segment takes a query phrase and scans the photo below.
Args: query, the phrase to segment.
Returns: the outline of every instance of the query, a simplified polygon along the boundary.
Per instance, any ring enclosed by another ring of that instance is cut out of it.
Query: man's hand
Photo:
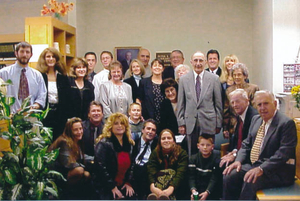
[[[220,162],[219,167],[221,167],[225,164],[227,165],[224,167],[228,167],[229,164],[234,161],[236,157],[234,155],[231,151],[230,153],[229,153],[226,155],[222,157]]]
[[[183,135],[186,135],[186,127],[184,124],[183,126],[179,126],[178,128],[178,132]]]
[[[256,182],[257,178],[263,175],[263,170],[261,168],[257,167],[256,167],[252,169],[247,172],[244,177],[244,182],[251,183],[251,182],[254,183]]]
[[[238,169],[235,171],[239,172],[241,168],[242,165],[241,164],[239,161],[236,161],[230,165],[228,167],[227,166],[223,172],[224,175],[228,175],[233,169]]]

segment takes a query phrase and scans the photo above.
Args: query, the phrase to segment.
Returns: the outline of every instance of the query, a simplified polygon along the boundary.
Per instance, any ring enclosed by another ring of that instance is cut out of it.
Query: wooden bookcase
[[[50,16],[45,16],[43,17],[29,17],[25,19],[25,40],[33,45],[38,44],[47,44],[51,47],[54,47],[54,42],[59,42],[59,49],[68,67],[70,67],[72,61],[76,55],[76,28],[65,23],[57,19]],[[70,44],[70,53],[66,53],[66,44]],[[35,67],[37,63],[30,63],[30,66]]]
[[[24,41],[24,33],[20,34],[6,34],[0,35],[0,43],[12,43]],[[0,64],[3,64],[7,66],[14,64],[17,61],[15,60],[3,60],[1,57],[0,60]]]

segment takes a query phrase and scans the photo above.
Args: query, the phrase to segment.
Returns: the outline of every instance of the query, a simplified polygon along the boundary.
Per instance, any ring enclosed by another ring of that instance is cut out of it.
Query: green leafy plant
[[[59,153],[59,149],[47,152],[48,147],[51,143],[52,139],[52,132],[50,128],[44,127],[41,121],[47,114],[49,109],[44,111],[31,109],[29,105],[30,101],[30,97],[29,97],[23,101],[21,108],[17,113],[11,115],[10,107],[15,101],[15,97],[7,97],[0,91],[0,120],[5,121],[7,125],[7,131],[3,131],[3,127],[0,132],[0,137],[10,141],[10,146],[13,152],[2,152],[3,156],[0,160],[0,200],[15,200],[24,199],[29,200],[54,199],[59,199],[59,189],[56,182],[65,181],[65,179],[61,173],[51,170],[51,166],[56,159]],[[6,85],[12,83],[7,81]]]

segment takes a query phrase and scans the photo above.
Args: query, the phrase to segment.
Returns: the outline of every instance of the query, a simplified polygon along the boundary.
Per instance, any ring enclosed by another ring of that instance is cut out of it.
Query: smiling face
[[[214,53],[210,53],[209,55],[208,53],[208,65],[211,70],[216,70],[214,69],[218,68],[219,63],[218,54]]]
[[[191,62],[190,60],[192,67],[193,65],[194,71],[198,74],[200,74],[203,70],[206,64],[206,60],[204,54],[200,52],[196,52],[192,57]]]
[[[101,106],[97,105],[91,105],[90,108],[88,115],[88,116],[90,120],[93,125],[99,125],[97,124],[101,123],[103,116],[103,114]]]
[[[243,74],[243,70],[239,68],[237,69],[235,69],[232,74],[233,76],[234,81],[236,85],[240,85],[244,84],[247,77]]]
[[[140,75],[141,73],[141,69],[139,63],[135,62],[133,62],[131,68],[132,73],[135,75]]]
[[[112,128],[112,132],[115,136],[120,135],[124,135],[125,131],[125,126],[118,117],[113,124]]]
[[[151,67],[152,71],[152,74],[155,75],[161,75],[163,71],[164,70],[163,65],[162,65],[157,61],[155,61]]]
[[[245,110],[249,104],[249,101],[239,93],[240,94],[234,94],[231,96],[230,97],[230,103],[236,114],[241,115],[242,115]]]
[[[211,154],[214,148],[214,145],[209,139],[201,138],[198,144],[197,145],[197,146],[201,153],[204,158],[208,158]]]
[[[175,88],[173,87],[167,87],[165,90],[165,94],[167,99],[169,99],[172,103],[176,103],[177,101],[177,92]]]
[[[19,47],[21,48],[17,51],[15,51],[15,54],[18,61],[21,65],[27,65],[29,61],[32,56],[31,48],[29,47]]]
[[[110,69],[111,79],[114,83],[119,82],[120,82],[120,81],[122,78],[122,68],[119,66],[115,66]]]
[[[128,111],[131,120],[135,122],[140,120],[141,118],[141,106],[136,104],[134,104],[130,106],[129,113]]]
[[[230,72],[230,71],[235,63],[234,59],[230,58],[229,58],[225,60],[225,65],[228,72]]]
[[[148,122],[142,130],[142,137],[145,142],[149,142],[153,140],[155,138],[156,134],[156,125],[150,122]]]
[[[48,51],[45,55],[45,59],[46,65],[49,67],[47,68],[51,67],[49,68],[54,68],[56,63],[56,58],[55,58],[53,53],[49,51],[49,53]]]
[[[171,65],[174,67],[172,68],[176,68],[179,64],[183,64],[184,60],[183,55],[178,52],[175,51],[171,53],[170,57]]]
[[[145,68],[147,67],[150,60],[150,52],[148,50],[144,49],[143,49],[139,51],[138,58],[143,64]]]
[[[182,67],[178,69],[177,74],[178,78],[179,78],[183,75],[184,75],[188,73],[188,70],[184,67]]]
[[[83,133],[83,128],[81,122],[77,122],[73,124],[72,127],[72,133],[74,140],[78,141],[82,139]]]
[[[163,131],[165,132],[161,133],[161,141],[160,139],[161,146],[163,150],[169,150],[173,148],[175,144],[175,142],[172,135],[169,131]]]
[[[85,66],[81,63],[81,64],[76,67],[75,69],[75,73],[77,78],[84,78],[87,73],[87,67]]]
[[[260,93],[256,95],[255,96],[254,101],[256,105],[257,109],[257,110],[264,121],[266,122],[273,117],[277,107],[277,103],[275,99],[274,101],[269,94],[265,93]]]

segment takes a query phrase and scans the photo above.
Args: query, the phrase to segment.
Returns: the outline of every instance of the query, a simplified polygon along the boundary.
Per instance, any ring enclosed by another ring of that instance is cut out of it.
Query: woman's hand
[[[121,193],[117,187],[116,187],[111,190],[113,195],[114,200],[115,199],[119,199],[124,198],[123,194]]]
[[[159,196],[163,194],[163,191],[160,189],[156,187],[155,186],[153,182],[150,186],[150,190],[151,192],[157,194],[155,195]]]
[[[126,189],[126,196],[132,197],[134,193],[134,189],[129,185],[128,184],[124,184],[123,188],[122,186],[122,191],[125,187]]]
[[[168,197],[173,194],[174,188],[173,186],[169,186],[168,188],[162,191],[163,193],[164,194],[168,196]]]

